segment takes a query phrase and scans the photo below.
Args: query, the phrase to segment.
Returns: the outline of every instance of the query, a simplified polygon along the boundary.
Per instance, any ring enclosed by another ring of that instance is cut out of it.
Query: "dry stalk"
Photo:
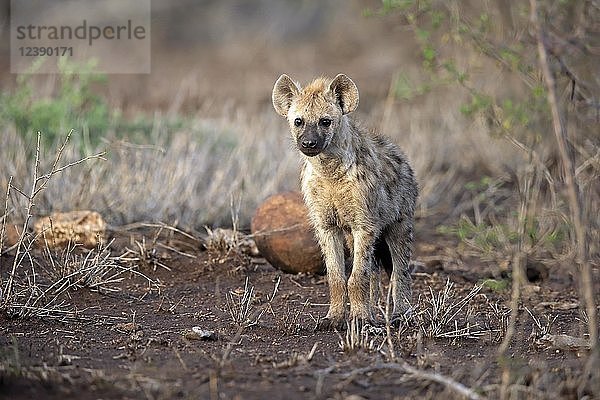
[[[251,304],[254,298],[254,287],[249,285],[248,276],[246,279],[244,293],[251,293],[251,295],[246,296],[246,299],[251,299],[249,304],[237,302],[233,302],[229,304],[230,300],[227,298],[228,304],[227,305],[232,318],[237,318],[245,312],[245,319],[240,323],[236,321],[238,328],[234,337],[227,345],[219,362],[219,366],[222,367],[230,356],[234,346],[238,344],[245,329],[253,325],[256,325],[262,316],[271,305],[278,291],[280,282],[280,276],[275,283],[273,291],[270,297],[267,298],[267,303],[253,310],[252,311]],[[241,305],[242,309],[236,308]],[[249,311],[243,311],[247,309]]]
[[[13,283],[16,270],[19,265],[19,258],[21,254],[21,250],[26,234],[26,230],[29,224],[32,214],[31,212],[34,205],[34,195],[36,192],[36,186],[38,182],[38,174],[40,158],[40,145],[41,135],[38,131],[34,165],[33,176],[33,182],[29,196],[25,195],[23,192],[15,188],[16,191],[24,195],[28,200],[26,208],[26,217],[22,227],[21,233],[16,245],[16,250],[10,274],[6,285],[3,289],[4,294],[3,308],[6,308],[11,300],[13,295]]]
[[[34,317],[64,320],[81,319],[86,309],[76,311],[65,298],[64,294],[73,289],[85,287],[103,292],[114,292],[120,290],[115,285],[125,279],[125,275],[133,274],[143,277],[148,283],[149,287],[160,287],[150,278],[131,267],[122,266],[122,260],[118,257],[112,257],[108,248],[109,244],[105,246],[101,245],[95,250],[82,254],[75,254],[76,246],[69,246],[63,253],[61,257],[56,257],[46,245],[45,253],[51,268],[45,274],[38,277],[34,260],[30,260],[31,269],[29,274],[26,270],[24,278],[15,282],[15,289],[10,304],[5,308],[9,315],[21,318]],[[30,254],[28,249],[24,254]]]
[[[506,334],[509,324],[511,310],[503,304],[495,303],[487,302],[491,310],[491,315],[486,314],[491,317],[488,322],[489,333],[497,332],[498,334],[495,338],[495,340],[499,340],[503,338]],[[497,329],[494,329],[493,325],[497,325]]]
[[[144,236],[141,242],[136,240],[134,242],[137,248],[132,250],[126,247],[125,252],[121,255],[121,259],[133,263],[139,263],[145,267],[152,268],[155,272],[158,266],[168,271],[172,270],[162,262],[162,258],[155,249],[156,242],[154,239],[150,247],[146,246],[146,239]]]
[[[233,292],[226,293],[226,301],[227,309],[233,322],[239,326],[250,327],[257,324],[262,316],[272,304],[273,301],[278,291],[281,279],[281,277],[275,282],[272,294],[267,298],[267,302],[259,307],[255,308],[253,305],[255,301],[255,297],[254,286],[249,284],[249,277],[246,277],[244,288],[241,296],[236,296]]]
[[[246,278],[243,292],[241,296],[236,296],[233,292],[226,293],[226,302],[229,313],[232,320],[236,325],[249,327],[257,324],[264,310],[261,313],[257,314],[255,319],[250,319],[253,304],[255,300],[254,286],[249,285],[249,279],[247,276]]]
[[[385,310],[383,314],[384,314],[385,322],[386,340],[388,348],[389,358],[395,362],[396,356],[391,330],[391,315],[392,309],[391,305],[392,301],[392,284],[388,285],[388,290],[386,298]],[[403,322],[408,322],[406,321],[400,321]]]
[[[120,230],[127,231],[137,229],[141,227],[156,228],[173,232],[180,234],[185,237],[199,243],[202,242],[198,238],[174,226],[172,226],[162,222],[154,222],[156,223],[148,222],[137,222],[139,223],[134,223],[118,227]]]

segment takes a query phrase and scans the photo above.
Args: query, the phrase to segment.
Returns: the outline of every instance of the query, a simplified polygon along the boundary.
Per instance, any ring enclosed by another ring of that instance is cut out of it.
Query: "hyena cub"
[[[345,325],[345,308],[348,298],[350,302],[350,318],[366,323],[373,322],[372,308],[377,302],[379,287],[379,264],[383,265],[389,273],[393,302],[393,320],[409,310],[411,282],[408,266],[412,251],[413,233],[413,218],[418,189],[412,169],[402,151],[383,136],[368,133],[357,126],[347,115],[358,107],[359,94],[355,83],[345,75],[339,74],[334,79],[318,78],[303,89],[284,74],[275,83],[272,99],[276,112],[288,120],[293,138],[304,159],[302,175],[302,189],[312,223],[325,260],[330,292],[330,306],[321,326],[325,328],[339,328]],[[346,235],[352,256],[352,271],[346,280],[344,253],[344,239]]]

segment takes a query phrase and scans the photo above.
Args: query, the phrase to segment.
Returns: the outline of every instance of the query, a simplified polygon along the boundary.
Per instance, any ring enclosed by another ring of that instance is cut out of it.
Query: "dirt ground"
[[[0,398],[21,399],[113,399],[160,399],[183,398],[230,399],[273,399],[330,398],[334,399],[461,398],[455,387],[395,368],[390,362],[390,345],[384,332],[373,330],[362,349],[342,350],[347,333],[317,331],[314,327],[327,310],[327,286],[325,277],[284,274],[264,262],[233,252],[227,253],[203,250],[195,241],[172,235],[158,240],[166,246],[158,247],[140,271],[161,283],[159,290],[135,274],[117,284],[118,292],[100,293],[84,288],[70,293],[72,302],[80,312],[80,319],[63,321],[0,317]],[[594,383],[586,379],[585,350],[554,343],[539,330],[552,321],[549,333],[584,337],[585,327],[581,322],[577,292],[569,274],[554,267],[537,274],[529,273],[531,281],[524,291],[516,333],[503,366],[498,363],[497,351],[505,322],[510,289],[484,285],[450,323],[433,336],[430,325],[413,322],[399,330],[392,328],[392,346],[397,359],[437,377],[448,377],[484,397],[499,398],[504,365],[511,398],[594,398]],[[455,301],[465,298],[474,286],[490,278],[502,283],[505,274],[497,264],[463,256],[454,240],[421,230],[416,245],[413,300],[430,313],[432,300],[444,290],[448,280],[454,284]],[[250,316],[255,325],[240,328],[228,310],[241,301],[247,278],[255,293]],[[111,248],[115,254],[145,237],[148,244],[154,234],[132,230],[113,234],[116,239]],[[192,326],[210,331],[205,339],[191,333]],[[471,326],[467,334],[451,327]]]

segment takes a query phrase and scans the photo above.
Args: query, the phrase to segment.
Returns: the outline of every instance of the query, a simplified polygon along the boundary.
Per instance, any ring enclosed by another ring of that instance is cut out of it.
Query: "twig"
[[[36,185],[38,181],[38,174],[40,159],[40,149],[41,133],[38,131],[33,175],[33,181],[30,195],[28,198],[26,209],[26,216],[18,241],[11,271],[8,278],[8,281],[4,290],[4,297],[3,308],[9,305],[13,295],[13,284],[16,270],[19,265],[19,258],[21,254],[21,248],[23,244],[29,222],[32,216],[31,211],[34,206],[34,194],[36,191]]]
[[[10,194],[10,189],[12,184],[13,176],[10,176],[7,186],[4,208],[4,214],[2,218],[2,223],[0,233],[0,287],[2,287],[2,273],[1,275],[2,267],[2,260],[1,256],[3,252],[3,244],[5,239],[7,222],[8,214],[8,205]]]
[[[49,172],[39,177],[39,180],[45,180],[43,185],[38,188],[34,195],[36,195],[40,192],[44,190],[47,185],[47,183],[53,175],[55,175],[69,168],[77,165],[89,160],[94,159],[107,160],[103,156],[107,153],[104,151],[99,153],[85,157],[60,167],[53,166],[53,169]]]
[[[159,242],[157,242],[156,245],[157,246],[161,247],[180,255],[190,258],[194,259],[198,258],[195,255],[191,254],[178,250],[175,248],[171,246],[169,246]]]
[[[158,228],[169,230],[180,234],[194,241],[201,242],[202,240],[186,232],[175,227],[169,225],[162,222],[153,223],[147,222],[137,222],[113,228],[113,230],[118,231],[127,231],[137,229],[141,227]]]
[[[523,247],[524,243],[525,227],[527,219],[529,203],[528,195],[530,190],[530,178],[526,177],[524,185],[521,191],[519,212],[518,216],[517,239],[518,237],[517,246],[513,259],[512,268],[512,288],[510,304],[510,318],[506,333],[498,350],[499,358],[504,358],[515,332],[516,321],[518,316],[518,309],[521,292],[521,286],[525,283],[525,278],[523,268],[523,263],[525,256]]]

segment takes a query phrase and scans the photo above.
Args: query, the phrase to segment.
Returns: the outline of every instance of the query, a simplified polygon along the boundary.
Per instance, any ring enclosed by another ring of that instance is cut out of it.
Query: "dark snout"
[[[324,150],[325,144],[325,139],[321,134],[320,136],[316,130],[308,130],[298,137],[297,141],[297,145],[300,151],[304,154],[308,156],[315,156],[319,154]]]

